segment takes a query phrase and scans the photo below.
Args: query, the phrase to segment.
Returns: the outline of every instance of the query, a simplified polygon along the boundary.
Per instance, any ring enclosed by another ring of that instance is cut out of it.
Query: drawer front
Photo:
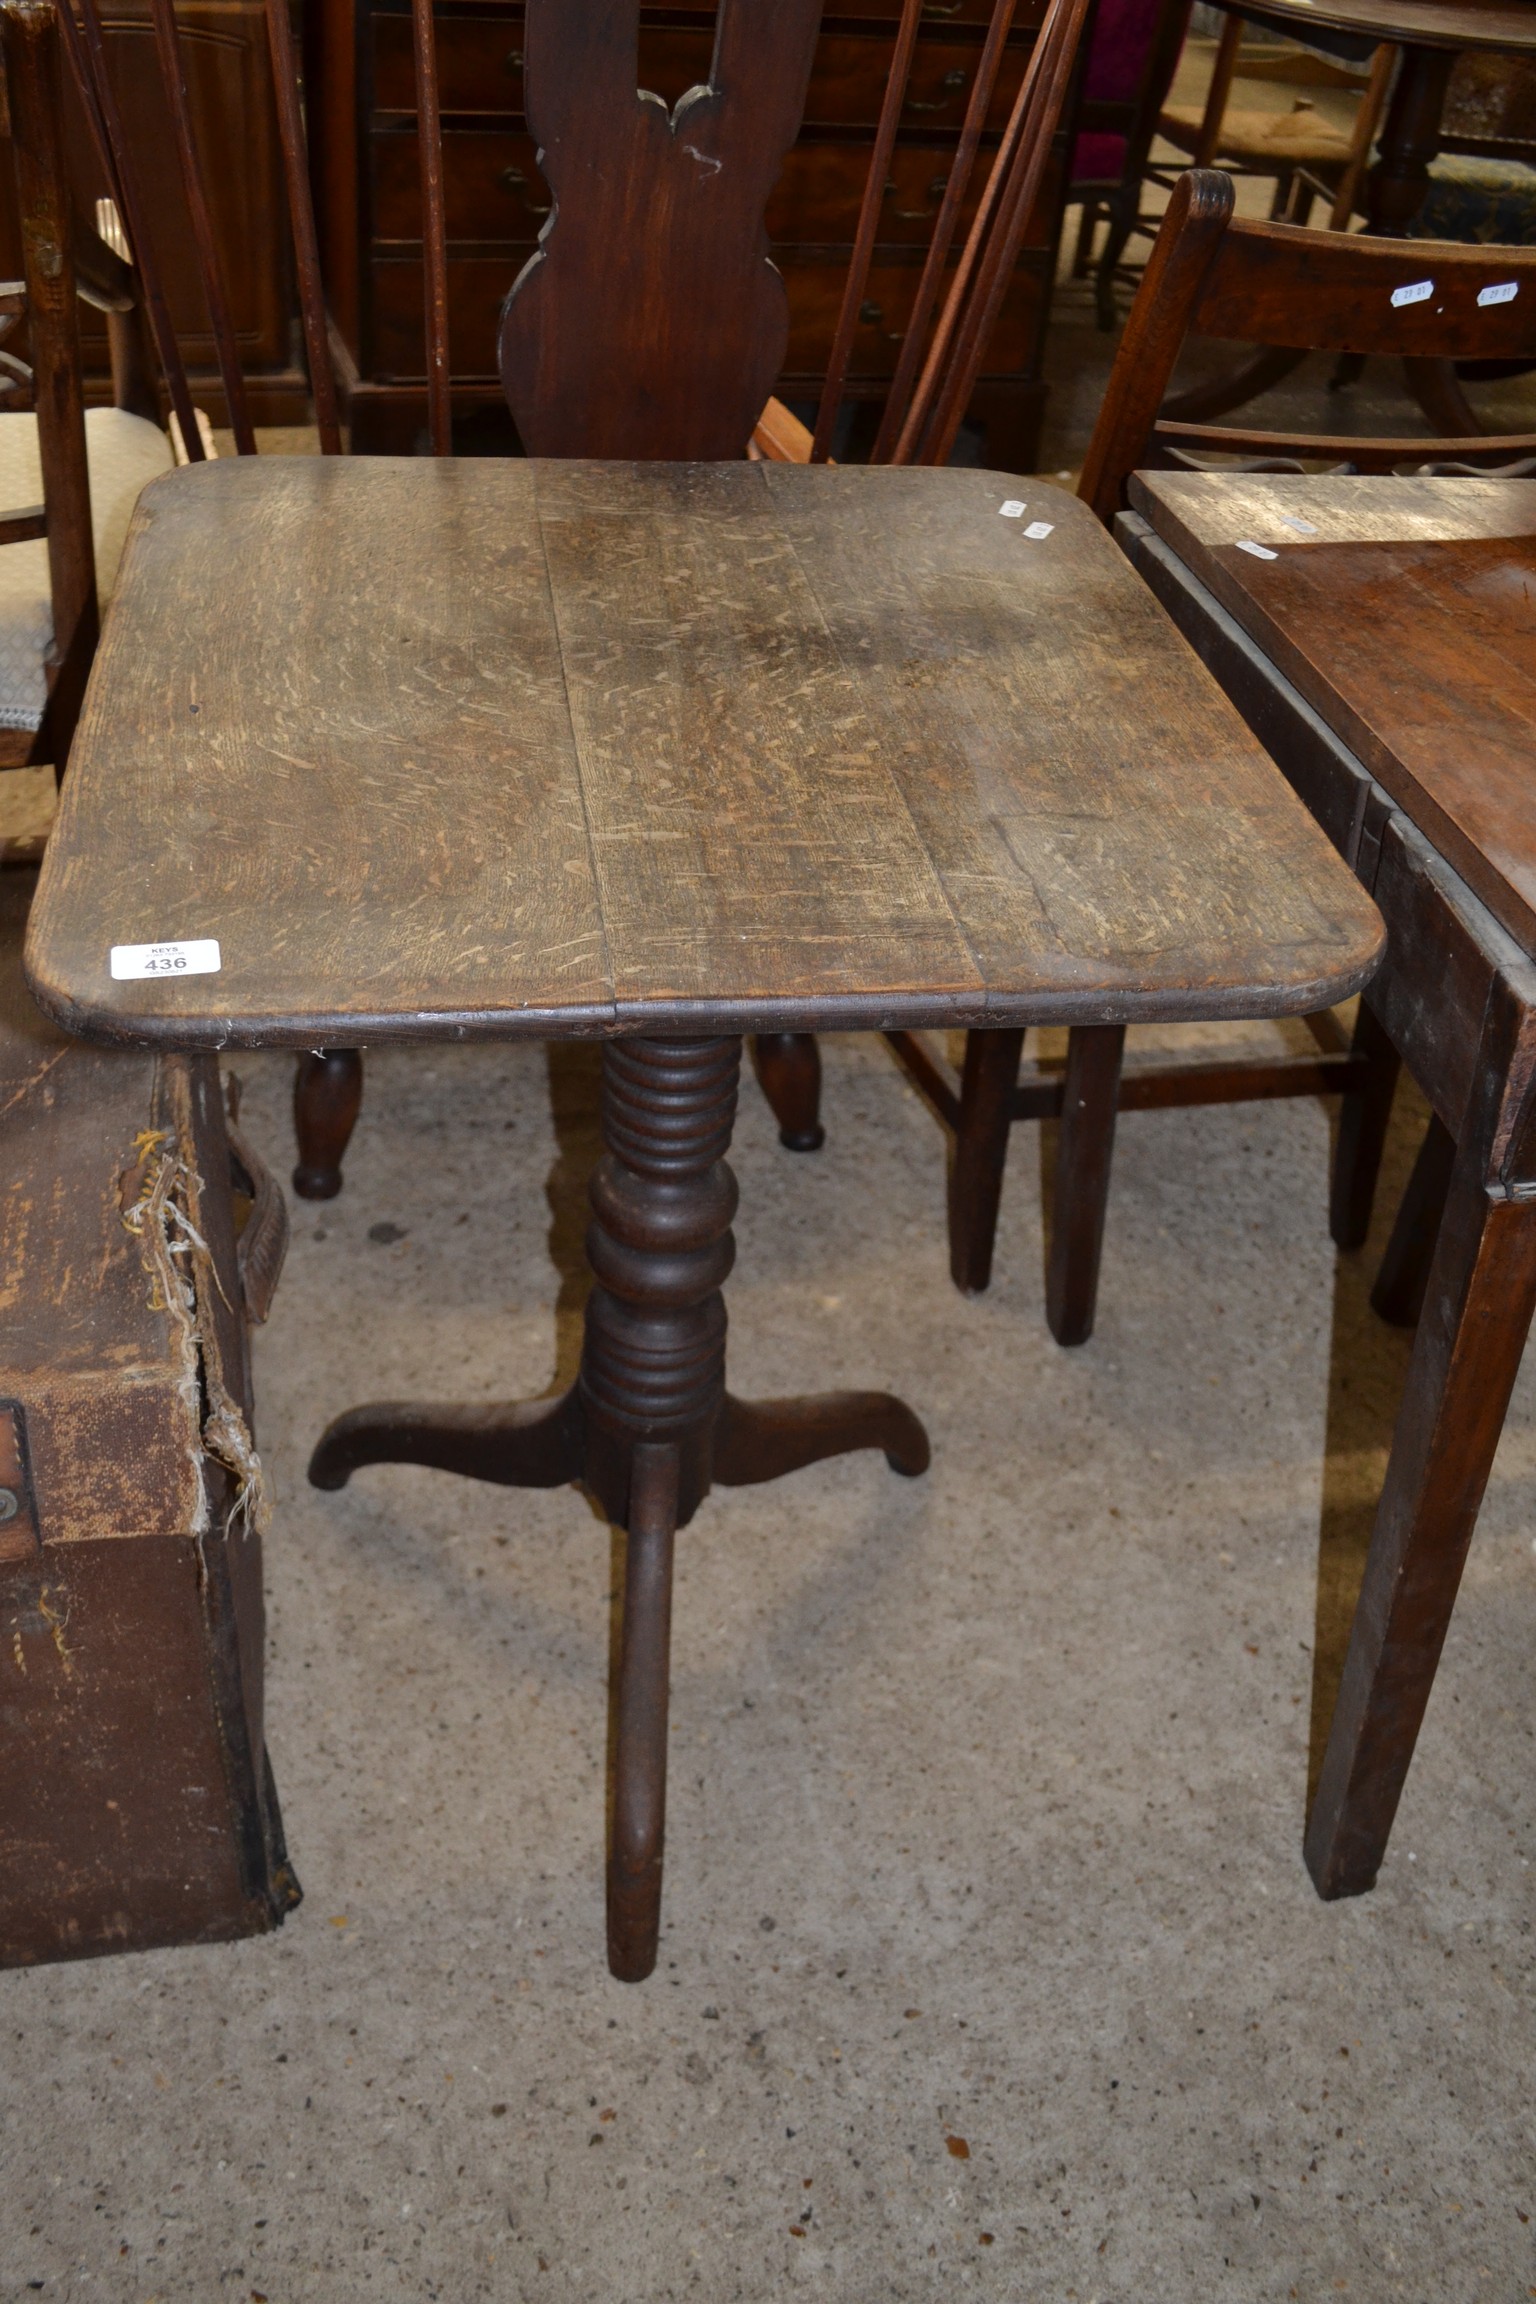
[[[522,28],[508,18],[453,16],[438,19],[438,58],[441,107],[446,112],[522,113]],[[824,33],[818,44],[803,118],[807,125],[869,127],[879,119],[893,43],[887,30],[871,26],[871,30]],[[906,128],[959,130],[980,55],[979,43],[940,35],[919,43],[901,119]],[[641,36],[642,83],[670,103],[708,77],[713,51],[712,30],[650,27]],[[413,53],[409,19],[392,15],[374,17],[374,103],[381,112],[411,112],[415,104]],[[1001,129],[1018,89],[1028,51],[1023,45],[1008,50],[987,117],[990,128]]]
[[[524,132],[465,129],[446,131],[443,138],[444,183],[449,241],[534,243],[553,203],[537,165],[534,140]],[[422,230],[422,203],[419,170],[419,141],[413,127],[377,132],[371,143],[372,231],[377,240],[419,242]]]
[[[870,164],[869,147],[809,143],[791,151],[766,211],[767,230],[774,244],[851,244],[855,235]],[[927,247],[948,177],[951,156],[943,147],[897,149],[890,168],[877,233],[879,244]],[[975,168],[962,212],[962,229],[973,216],[991,162],[984,154]]]
[[[504,255],[449,257],[450,351],[453,375],[460,380],[496,375],[496,335],[500,309],[525,257],[511,248]],[[422,268],[418,255],[378,252],[373,265],[374,308],[371,377],[385,383],[419,382],[425,375]],[[790,311],[786,374],[819,375],[825,371],[843,290],[845,267],[841,259],[800,258],[787,251],[782,260]],[[878,380],[892,375],[921,272],[918,261],[877,261],[871,271],[849,372],[854,380]],[[1030,358],[1043,284],[1038,277],[1021,271],[1012,282],[982,372],[998,376],[1023,370]]]
[[[451,241],[533,243],[551,210],[551,196],[538,169],[534,140],[523,131],[460,129],[444,132],[443,151],[448,233]],[[869,169],[869,147],[821,144],[796,147],[789,155],[765,216],[770,240],[776,244],[852,244]],[[903,148],[894,155],[879,227],[881,244],[927,246],[947,179],[950,156],[941,148]],[[417,242],[422,234],[418,138],[411,127],[379,131],[372,141],[372,233],[377,240]],[[974,172],[962,222],[972,217],[990,164],[984,157]]]
[[[785,259],[784,274],[790,309],[790,327],[785,369],[787,374],[820,376],[826,369],[843,291],[846,267],[841,260]],[[922,269],[918,262],[883,262],[877,258],[869,277],[849,370],[851,380],[880,380],[893,375]],[[1023,370],[1030,360],[1043,288],[1041,279],[1021,270],[1010,285],[981,372],[998,376]]]
[[[496,337],[501,306],[530,251],[509,250],[503,255],[448,258],[450,371],[456,380],[495,378],[497,370]],[[376,252],[372,267],[372,355],[367,372],[373,380],[388,383],[423,381],[425,375],[423,273],[419,255]]]

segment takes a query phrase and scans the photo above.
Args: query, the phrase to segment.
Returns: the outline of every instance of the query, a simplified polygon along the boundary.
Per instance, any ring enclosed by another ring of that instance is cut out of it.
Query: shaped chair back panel
[[[739,458],[783,364],[789,322],[784,286],[767,255],[764,209],[800,123],[821,11],[820,0],[721,0],[710,81],[682,96],[674,111],[637,85],[639,0],[527,0],[524,103],[555,204],[538,249],[511,290],[500,323],[499,354],[503,386],[524,445],[533,455],[697,459]]]
[[[1528,357],[1536,350],[1536,252],[1309,230],[1233,218],[1216,251],[1191,323],[1195,332],[1215,338],[1381,356],[1500,360]],[[1480,295],[1516,290],[1504,300],[1479,304]]]

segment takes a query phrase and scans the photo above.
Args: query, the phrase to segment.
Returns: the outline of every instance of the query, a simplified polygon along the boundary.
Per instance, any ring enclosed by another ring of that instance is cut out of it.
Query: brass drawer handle
[[[920,14],[928,18],[953,18],[960,13],[965,0],[943,0],[925,0]]]
[[[936,112],[948,108],[957,92],[965,87],[968,73],[962,68],[956,68],[945,74],[939,85],[950,94],[935,100],[907,99],[906,109],[916,112]]]
[[[930,221],[936,216],[939,204],[947,186],[947,177],[942,175],[934,178],[928,188],[931,205],[923,210],[894,210],[893,215],[896,220],[907,221]],[[897,190],[893,183],[888,189],[891,194]]]
[[[524,207],[530,215],[542,217],[551,213],[552,203],[537,205],[528,196],[527,179],[523,171],[509,165],[501,171],[499,180],[503,188],[510,194],[522,193]]]
[[[520,72],[523,68],[524,62],[524,52],[520,49],[514,49],[509,51],[504,60],[503,69],[509,74]]]

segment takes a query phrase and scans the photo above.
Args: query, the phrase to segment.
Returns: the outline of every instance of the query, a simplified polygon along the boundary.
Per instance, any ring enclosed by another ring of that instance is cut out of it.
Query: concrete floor
[[[1424,2304],[1535,2294],[1531,2131],[1535,1388],[1521,1381],[1394,1844],[1374,1895],[1324,1908],[1299,1860],[1311,1717],[1337,1653],[1406,1345],[1363,1305],[1374,1255],[1336,1259],[1323,1226],[1328,1121],[1315,1103],[1132,1117],[1123,1122],[1097,1337],[1069,1356],[1043,1330],[1040,1142],[1017,1132],[991,1294],[965,1303],[944,1276],[941,1137],[876,1041],[828,1043],[825,1152],[785,1155],[749,1081],[734,1156],[744,1190],[731,1302],[734,1382],[744,1393],[870,1382],[899,1388],[930,1422],[934,1469],[910,1485],[865,1457],[711,1500],[679,1546],[666,1937],[656,1978],[625,1988],[604,1972],[601,1870],[612,1567],[610,1539],[576,1491],[520,1496],[407,1469],[371,1469],[334,1497],[305,1486],[306,1450],[333,1411],[368,1395],[509,1396],[549,1386],[576,1348],[582,1180],[596,1139],[593,1052],[459,1049],[374,1058],[344,1198],[299,1212],[289,1270],[258,1352],[262,1437],[281,1506],[270,1546],[270,1744],[305,1903],[273,1939],[5,1975],[0,2296],[185,2303],[479,2297],[557,2304],[825,2295],[853,2304],[990,2295],[1011,2304],[1403,2297]],[[248,1125],[286,1168],[288,1061],[243,1058]],[[1390,1167],[1400,1185],[1419,1122],[1403,1102]]]

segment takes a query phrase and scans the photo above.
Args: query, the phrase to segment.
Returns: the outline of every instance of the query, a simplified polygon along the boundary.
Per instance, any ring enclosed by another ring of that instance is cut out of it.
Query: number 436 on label
[[[221,964],[220,946],[216,938],[150,944],[113,946],[110,953],[110,973],[113,980],[123,980],[220,972]]]

